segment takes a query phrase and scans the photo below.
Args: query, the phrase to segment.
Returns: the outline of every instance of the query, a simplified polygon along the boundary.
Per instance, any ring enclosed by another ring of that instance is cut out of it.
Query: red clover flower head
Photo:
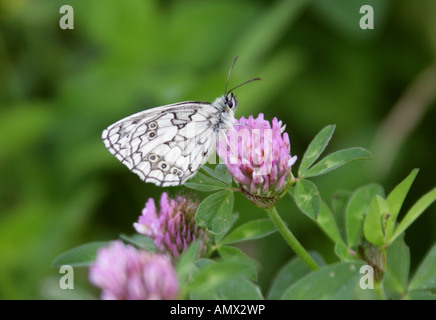
[[[274,118],[272,124],[268,121],[264,120],[264,116],[261,112],[256,120],[252,115],[247,120],[243,117],[235,123],[234,128],[228,131],[225,139],[220,139],[218,143],[217,152],[220,157],[225,161],[227,168],[240,188],[247,198],[261,208],[269,208],[273,206],[284,193],[287,189],[292,176],[291,172],[291,168],[298,158],[290,155],[290,142],[288,134],[284,132],[285,126],[282,126],[282,122]]]
[[[174,267],[169,256],[166,256],[136,249],[131,245],[126,245],[120,240],[112,241],[110,246],[98,249],[96,261],[90,267],[89,279],[92,284],[102,289],[101,299],[106,300],[171,300],[176,299],[179,292],[178,278]]]
[[[163,252],[167,252],[176,259],[188,248],[189,244],[197,240],[201,241],[200,250],[200,254],[204,254],[207,250],[208,235],[206,231],[197,225],[195,219],[195,215],[200,201],[191,199],[190,197],[178,195],[174,199],[169,198],[167,193],[163,192],[160,202],[160,211],[157,210],[154,200],[151,197],[146,204],[138,221],[134,226],[137,231],[153,239],[157,249]]]

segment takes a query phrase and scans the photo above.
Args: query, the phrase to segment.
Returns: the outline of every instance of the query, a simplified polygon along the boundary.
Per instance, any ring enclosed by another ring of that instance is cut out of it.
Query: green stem
[[[381,281],[375,281],[374,285],[374,289],[376,293],[380,300],[386,300],[386,296],[384,291],[383,284]]]
[[[275,207],[270,208],[266,210],[270,218],[274,223],[283,237],[290,246],[301,259],[308,265],[310,269],[315,270],[319,268],[319,266],[308,253],[296,238],[293,234],[287,227],[284,221],[282,220]]]

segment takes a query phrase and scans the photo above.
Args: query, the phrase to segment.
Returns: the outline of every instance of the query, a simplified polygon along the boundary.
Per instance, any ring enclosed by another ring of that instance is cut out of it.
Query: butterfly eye
[[[237,103],[236,98],[233,94],[231,94],[225,97],[225,104],[231,109],[236,108]]]
[[[232,100],[229,100],[226,96],[226,98],[225,102],[224,102],[227,107],[231,109],[233,108],[233,104]],[[225,110],[222,111],[225,112]]]

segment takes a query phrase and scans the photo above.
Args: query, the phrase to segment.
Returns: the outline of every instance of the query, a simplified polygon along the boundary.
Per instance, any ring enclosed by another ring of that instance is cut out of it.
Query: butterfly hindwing
[[[159,186],[171,186],[180,185],[193,176],[197,171],[207,160],[216,143],[216,127],[219,117],[217,109],[209,103],[203,102],[185,102],[156,108],[138,113],[117,122],[106,129],[103,133],[103,139],[107,148],[114,155],[133,172],[146,182],[151,182]]]

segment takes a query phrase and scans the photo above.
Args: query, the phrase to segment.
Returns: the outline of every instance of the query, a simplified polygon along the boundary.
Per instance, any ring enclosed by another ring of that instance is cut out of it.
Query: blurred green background
[[[274,1],[106,0],[0,0],[0,299],[18,299],[85,298],[98,293],[87,283],[87,268],[77,269],[74,289],[64,293],[59,288],[59,272],[49,266],[56,256],[73,247],[92,241],[116,239],[120,233],[133,234],[133,226],[148,197],[159,198],[164,189],[143,183],[107,151],[100,137],[103,129],[124,117],[147,108],[185,100],[211,101],[223,93],[228,70],[235,56],[240,55],[229,85],[235,85],[255,76],[264,80],[236,90],[240,104],[237,117],[263,112],[269,121],[275,116],[286,122],[294,153],[300,158],[311,139],[327,124],[337,124],[337,129],[327,152],[354,146],[363,146],[373,153],[374,159],[364,163],[355,163],[314,180],[324,200],[338,208],[343,195],[369,182],[379,182],[389,191],[415,167],[422,168],[403,208],[407,209],[423,194],[436,185],[435,149],[436,37],[436,2],[432,0],[288,0]],[[319,251],[327,262],[335,261],[333,245],[312,221],[298,211],[290,198],[286,197],[278,203],[278,210],[307,249]],[[263,290],[268,290],[271,279],[279,269],[293,254],[277,233],[265,239],[245,243],[240,247],[262,265],[259,282]],[[436,206],[433,205],[407,232],[405,240],[411,249],[412,271],[436,239]],[[266,215],[238,194],[235,205],[240,215],[239,223]],[[365,4],[373,5],[375,15],[375,30],[359,29],[360,7]],[[63,30],[59,27],[60,7],[69,3],[74,9],[74,30]],[[173,194],[178,188],[166,188]]]

